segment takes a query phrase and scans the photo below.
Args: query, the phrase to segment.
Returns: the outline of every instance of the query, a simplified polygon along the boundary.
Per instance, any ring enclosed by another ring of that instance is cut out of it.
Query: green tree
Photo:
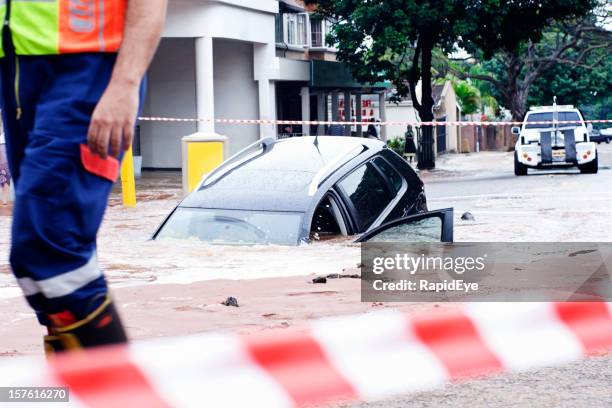
[[[529,93],[527,102],[527,106],[550,104],[554,96],[558,97],[558,102],[562,104],[572,104],[581,108],[589,119],[602,119],[609,118],[612,114],[612,54],[603,50],[598,50],[585,59],[584,63],[576,65],[572,64],[558,64],[543,73],[533,84]],[[569,59],[574,60],[578,56],[572,55]]]
[[[460,104],[463,114],[467,115],[475,113],[478,111],[481,105],[481,99],[479,90],[473,85],[466,81],[453,80],[452,82],[454,90],[456,94]]]
[[[510,2],[494,0],[306,0],[306,4],[315,4],[319,13],[335,22],[327,41],[338,48],[338,58],[349,65],[357,79],[368,82],[384,80],[392,81],[400,96],[410,95],[422,121],[433,121],[432,74],[432,51],[436,47],[448,54],[459,46],[465,49],[478,47],[488,57],[501,48],[513,49],[528,40],[539,40],[542,29],[551,18],[579,15],[590,8],[592,0],[518,0]],[[423,155],[419,159],[419,168],[430,168],[435,166],[433,158],[433,132],[431,127],[424,127],[422,142]],[[422,85],[420,102],[416,97],[415,88],[420,79]]]
[[[558,17],[556,21],[551,21],[540,36],[503,47],[493,54],[488,56],[486,49],[479,48],[477,41],[471,43],[470,51],[476,64],[468,62],[451,65],[450,70],[458,76],[486,82],[488,86],[480,83],[479,87],[488,88],[504,107],[510,110],[515,120],[521,120],[530,104],[547,105],[551,103],[553,95],[560,96],[560,101],[578,104],[586,102],[585,98],[593,98],[593,93],[606,87],[605,83],[610,71],[609,56],[612,49],[612,33],[605,28],[604,20],[608,18],[609,11],[600,0],[592,4],[585,4],[580,11],[587,14],[569,19]]]

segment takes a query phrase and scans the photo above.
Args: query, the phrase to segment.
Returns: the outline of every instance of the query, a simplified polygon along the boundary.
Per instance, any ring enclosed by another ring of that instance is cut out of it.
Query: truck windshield
[[[280,212],[258,211],[192,208],[179,207],[170,217],[155,239],[171,238],[180,239],[198,239],[204,242],[219,244],[262,244],[295,245],[299,244],[299,233],[303,214],[295,212]]]
[[[536,129],[549,128],[553,126],[552,123],[548,124],[544,124],[532,123],[533,122],[553,122],[553,112],[542,112],[540,113],[531,113],[527,116],[525,128],[528,129]],[[557,117],[557,121],[570,121],[576,123],[562,124],[562,126],[577,126],[581,124],[581,120],[577,112],[573,111],[559,111]]]

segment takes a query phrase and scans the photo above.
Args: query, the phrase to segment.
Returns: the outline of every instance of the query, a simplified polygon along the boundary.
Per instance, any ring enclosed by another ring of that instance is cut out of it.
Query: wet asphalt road
[[[441,170],[423,174],[430,209],[455,207],[455,241],[504,241],[543,242],[611,241],[612,217],[612,144],[602,144],[598,147],[600,171],[596,174],[582,174],[575,168],[550,171],[530,170],[528,176],[516,177],[513,173],[513,158],[511,153],[491,152],[469,155],[449,155],[441,160]],[[475,222],[469,223],[460,220],[461,213],[470,211],[475,217]]]
[[[434,407],[456,407],[487,408],[496,407],[545,408],[612,407],[612,357],[606,357],[595,357],[571,364],[553,368],[544,368],[532,371],[502,375],[450,385],[440,389],[387,400],[374,403],[364,403],[345,406],[353,408],[411,408]]]
[[[598,174],[584,176],[575,169],[542,172],[533,170],[528,177],[514,177],[511,154],[493,153],[482,159],[487,168],[477,170],[476,157],[466,159],[474,162],[474,166],[467,165],[457,174],[453,174],[454,157],[445,163],[442,170],[422,176],[425,181],[430,208],[455,207],[455,240],[475,241],[612,241],[612,145],[600,144],[598,149],[600,156],[600,170]],[[475,407],[612,407],[612,355],[608,354],[557,367],[544,368],[529,372],[506,374],[449,385],[444,388],[372,403],[364,403],[342,406],[358,408]],[[465,211],[471,211],[477,219],[472,223],[461,222],[458,217]]]

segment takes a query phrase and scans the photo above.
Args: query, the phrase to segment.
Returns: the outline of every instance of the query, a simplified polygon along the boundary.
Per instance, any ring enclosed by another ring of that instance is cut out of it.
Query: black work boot
[[[114,344],[127,343],[127,337],[119,315],[113,303],[110,298],[106,298],[104,302],[93,312],[85,318],[72,324],[61,327],[54,327],[48,328],[49,334],[44,338],[45,350],[49,355],[54,352],[75,350]]]

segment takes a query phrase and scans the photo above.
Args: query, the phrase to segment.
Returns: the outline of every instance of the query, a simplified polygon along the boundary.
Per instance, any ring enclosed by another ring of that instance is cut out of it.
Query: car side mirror
[[[517,135],[521,134],[520,133],[520,127],[512,127],[511,129],[511,133]]]
[[[453,242],[453,208],[421,213],[391,221],[364,233],[356,242]]]

